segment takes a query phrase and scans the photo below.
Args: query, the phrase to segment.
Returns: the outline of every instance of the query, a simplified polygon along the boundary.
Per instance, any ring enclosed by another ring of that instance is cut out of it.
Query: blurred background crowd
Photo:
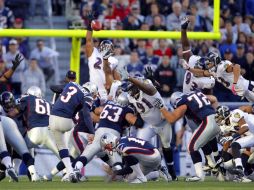
[[[56,17],[63,16],[66,20],[66,28],[86,27],[85,15],[90,11],[94,11],[97,19],[103,23],[103,29],[110,30],[135,30],[170,31],[180,31],[180,19],[184,16],[189,16],[191,23],[189,29],[191,31],[212,31],[213,19],[213,0],[0,0],[0,28],[27,28],[34,18],[38,17],[44,22],[49,22],[49,16]],[[203,40],[195,41],[191,40],[192,49],[194,54],[204,56],[211,50],[217,51],[225,59],[241,65],[242,69],[242,73],[245,78],[254,81],[254,0],[221,0],[220,28],[222,36],[221,41]],[[119,60],[119,64],[127,66],[127,70],[132,74],[142,74],[146,65],[151,65],[155,73],[155,78],[161,85],[160,93],[164,97],[169,97],[173,91],[182,89],[184,75],[184,71],[178,63],[182,53],[181,44],[179,40],[164,39],[112,39],[115,46],[115,57]],[[0,46],[0,75],[11,66],[11,59],[20,51],[26,58],[12,78],[9,82],[0,86],[1,91],[8,89],[13,91],[16,96],[18,96],[32,85],[40,86],[43,92],[46,92],[47,82],[50,81],[57,71],[58,67],[54,66],[55,57],[63,56],[57,52],[57,48],[47,46],[43,39],[37,39],[33,48],[31,48],[28,38],[2,38]],[[214,92],[219,101],[242,101],[217,83]],[[83,41],[81,51],[81,72],[80,77],[81,83],[88,81],[89,77],[87,58],[85,54],[84,47],[85,41]],[[95,44],[99,44],[100,39],[94,39]]]

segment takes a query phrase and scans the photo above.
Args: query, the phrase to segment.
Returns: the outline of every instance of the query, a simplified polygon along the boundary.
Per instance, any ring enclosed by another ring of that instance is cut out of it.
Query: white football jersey
[[[230,120],[230,124],[234,126],[236,126],[240,119],[243,118],[244,118],[244,119],[248,125],[249,127],[249,133],[250,131],[253,135],[254,133],[254,116],[253,114],[249,114],[239,109],[236,109],[231,112]]]
[[[107,92],[105,86],[104,86],[106,82],[104,70],[103,72],[103,58],[101,54],[99,53],[98,49],[94,47],[92,54],[88,59],[89,72],[90,76],[90,81],[98,86],[98,91],[102,99],[107,99]],[[118,61],[118,60],[113,57],[109,57],[108,62],[109,60],[110,66],[112,70],[116,68]]]
[[[152,125],[156,125],[160,124],[163,120],[161,113],[159,109],[153,106],[155,101],[157,98],[161,98],[162,99],[160,94],[158,93],[160,92],[156,92],[156,94],[152,96],[148,95],[141,91],[140,90],[140,95],[138,99],[137,100],[134,98],[130,96],[128,96],[129,100],[129,102],[133,104],[135,107],[138,113],[140,113],[141,116],[144,121]]]
[[[183,93],[188,93],[197,89],[201,90],[204,89],[210,89],[214,87],[215,83],[215,79],[212,77],[195,77],[192,72],[186,71],[184,78],[183,89]],[[189,59],[189,60],[188,64],[190,68],[194,68],[197,61],[201,58],[200,56],[192,55]]]
[[[111,83],[111,87],[110,89],[109,96],[113,99],[111,100],[115,100],[116,94],[116,93],[118,89],[122,84],[122,82],[118,80],[114,80],[112,84]]]
[[[233,65],[231,64],[233,63],[227,60],[223,60],[225,61],[221,61],[221,62],[217,67],[216,75],[217,79],[217,81],[221,83],[223,85],[230,90],[232,89],[232,87],[234,80],[234,76],[233,72],[228,73],[226,70],[229,65]],[[242,89],[243,92],[238,92],[239,94],[243,94],[244,91],[248,90],[249,81],[245,79],[241,76],[240,76],[237,83],[236,88],[241,89]]]

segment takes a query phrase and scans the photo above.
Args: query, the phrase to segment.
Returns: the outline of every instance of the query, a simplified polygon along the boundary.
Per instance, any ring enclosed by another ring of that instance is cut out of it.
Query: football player
[[[125,126],[129,124],[133,125],[139,128],[143,126],[143,121],[141,118],[134,116],[133,109],[129,107],[129,102],[127,96],[127,94],[123,92],[117,97],[115,101],[107,101],[104,107],[96,108],[95,112],[100,115],[100,120],[97,128],[95,132],[94,140],[93,140],[92,144],[87,145],[84,151],[78,159],[74,167],[80,170],[80,169],[88,163],[92,158],[103,150],[100,143],[102,135],[106,133],[110,133],[114,135],[119,138],[123,131]],[[117,166],[121,160],[117,154],[108,154],[110,165],[115,168],[117,168]]]
[[[123,81],[128,81],[127,86],[125,90],[128,91],[129,96],[128,97],[130,102],[136,109],[145,123],[144,127],[137,130],[137,133],[136,137],[148,141],[157,134],[160,138],[162,145],[163,154],[165,159],[168,170],[173,180],[178,180],[176,176],[173,164],[173,152],[170,145],[172,137],[172,130],[169,123],[162,117],[159,109],[153,106],[153,105],[157,98],[161,99],[163,101],[159,93],[150,80],[145,79],[140,77],[136,78],[130,77],[127,71],[123,68],[119,68],[118,71]]]
[[[71,182],[78,182],[77,176],[73,171],[69,155],[69,151],[65,141],[66,141],[64,137],[65,132],[69,131],[73,128],[73,123],[72,119],[78,111],[82,110],[84,117],[84,121],[89,128],[92,129],[93,125],[92,120],[90,114],[90,110],[92,103],[93,99],[92,98],[83,87],[74,82],[69,82],[64,88],[60,97],[56,101],[52,109],[51,114],[49,118],[49,125],[54,135],[59,152],[59,155],[63,162],[67,170],[67,174]]]
[[[113,179],[116,175],[124,176],[128,176],[128,182],[133,183],[142,183],[147,182],[146,175],[150,173],[159,169],[161,162],[161,156],[159,151],[152,145],[148,142],[144,140],[133,137],[121,137],[120,139],[114,135],[109,133],[105,133],[101,138],[101,144],[102,148],[110,152],[117,151],[122,157],[124,161],[124,167],[120,170],[113,171],[109,168],[105,168],[106,172],[111,174]]]
[[[34,159],[29,152],[26,143],[19,130],[14,120],[8,117],[4,116],[8,114],[9,110],[10,110],[15,107],[15,99],[13,95],[9,92],[3,92],[0,97],[0,102],[3,107],[2,113],[1,117],[3,130],[6,141],[22,158],[22,159],[26,165],[31,176],[31,180],[34,181],[40,181],[40,178],[34,166]]]
[[[207,98],[202,92],[192,92],[185,94],[181,92],[175,92],[170,96],[170,101],[172,105],[175,109],[173,112],[169,112],[165,107],[161,99],[157,98],[154,104],[154,106],[160,110],[162,114],[169,123],[173,123],[185,115],[190,120],[196,123],[198,127],[194,132],[188,146],[188,150],[191,156],[197,176],[192,177],[185,180],[188,181],[203,181],[205,176],[204,175],[202,167],[202,158],[198,150],[205,145],[215,138],[217,134],[219,134],[220,130],[215,121],[215,111],[211,105],[211,102]]]
[[[113,43],[109,40],[103,40],[100,44],[98,48],[94,47],[93,40],[93,30],[91,26],[91,23],[94,19],[93,13],[89,13],[86,18],[88,23],[87,24],[86,43],[85,45],[86,55],[88,58],[88,62],[90,78],[90,82],[91,82],[97,85],[99,90],[99,94],[102,100],[107,100],[107,95],[111,85],[114,79],[118,80],[120,79],[118,73],[116,72],[116,68],[118,61],[113,57],[112,56],[114,53],[114,47]]]

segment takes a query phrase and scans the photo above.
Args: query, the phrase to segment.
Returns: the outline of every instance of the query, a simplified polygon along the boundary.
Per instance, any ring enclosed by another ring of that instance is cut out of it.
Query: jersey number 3
[[[75,87],[71,86],[70,86],[68,90],[69,90],[64,97],[64,95],[61,95],[61,98],[60,98],[62,102],[66,103],[71,99],[72,95],[76,94],[77,93],[77,89]]]

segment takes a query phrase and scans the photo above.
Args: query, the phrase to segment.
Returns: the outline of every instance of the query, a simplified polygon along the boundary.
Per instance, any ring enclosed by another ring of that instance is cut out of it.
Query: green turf
[[[89,189],[108,190],[150,190],[148,189],[155,190],[166,189],[179,190],[177,189],[186,190],[237,190],[254,189],[254,183],[250,183],[246,184],[242,183],[226,182],[219,182],[209,177],[205,182],[184,182],[182,178],[179,182],[173,182],[167,183],[163,181],[159,181],[149,182],[145,184],[136,184],[136,185],[124,183],[123,182],[105,183],[102,178],[90,178],[88,182],[84,182],[76,184],[73,184],[64,182],[60,182],[60,179],[56,179],[55,181],[51,182],[40,182],[34,183],[28,182],[27,178],[21,178],[19,183],[11,183],[6,179],[0,182],[0,190],[7,190],[11,189],[24,190],[72,190],[80,189],[85,190]]]

